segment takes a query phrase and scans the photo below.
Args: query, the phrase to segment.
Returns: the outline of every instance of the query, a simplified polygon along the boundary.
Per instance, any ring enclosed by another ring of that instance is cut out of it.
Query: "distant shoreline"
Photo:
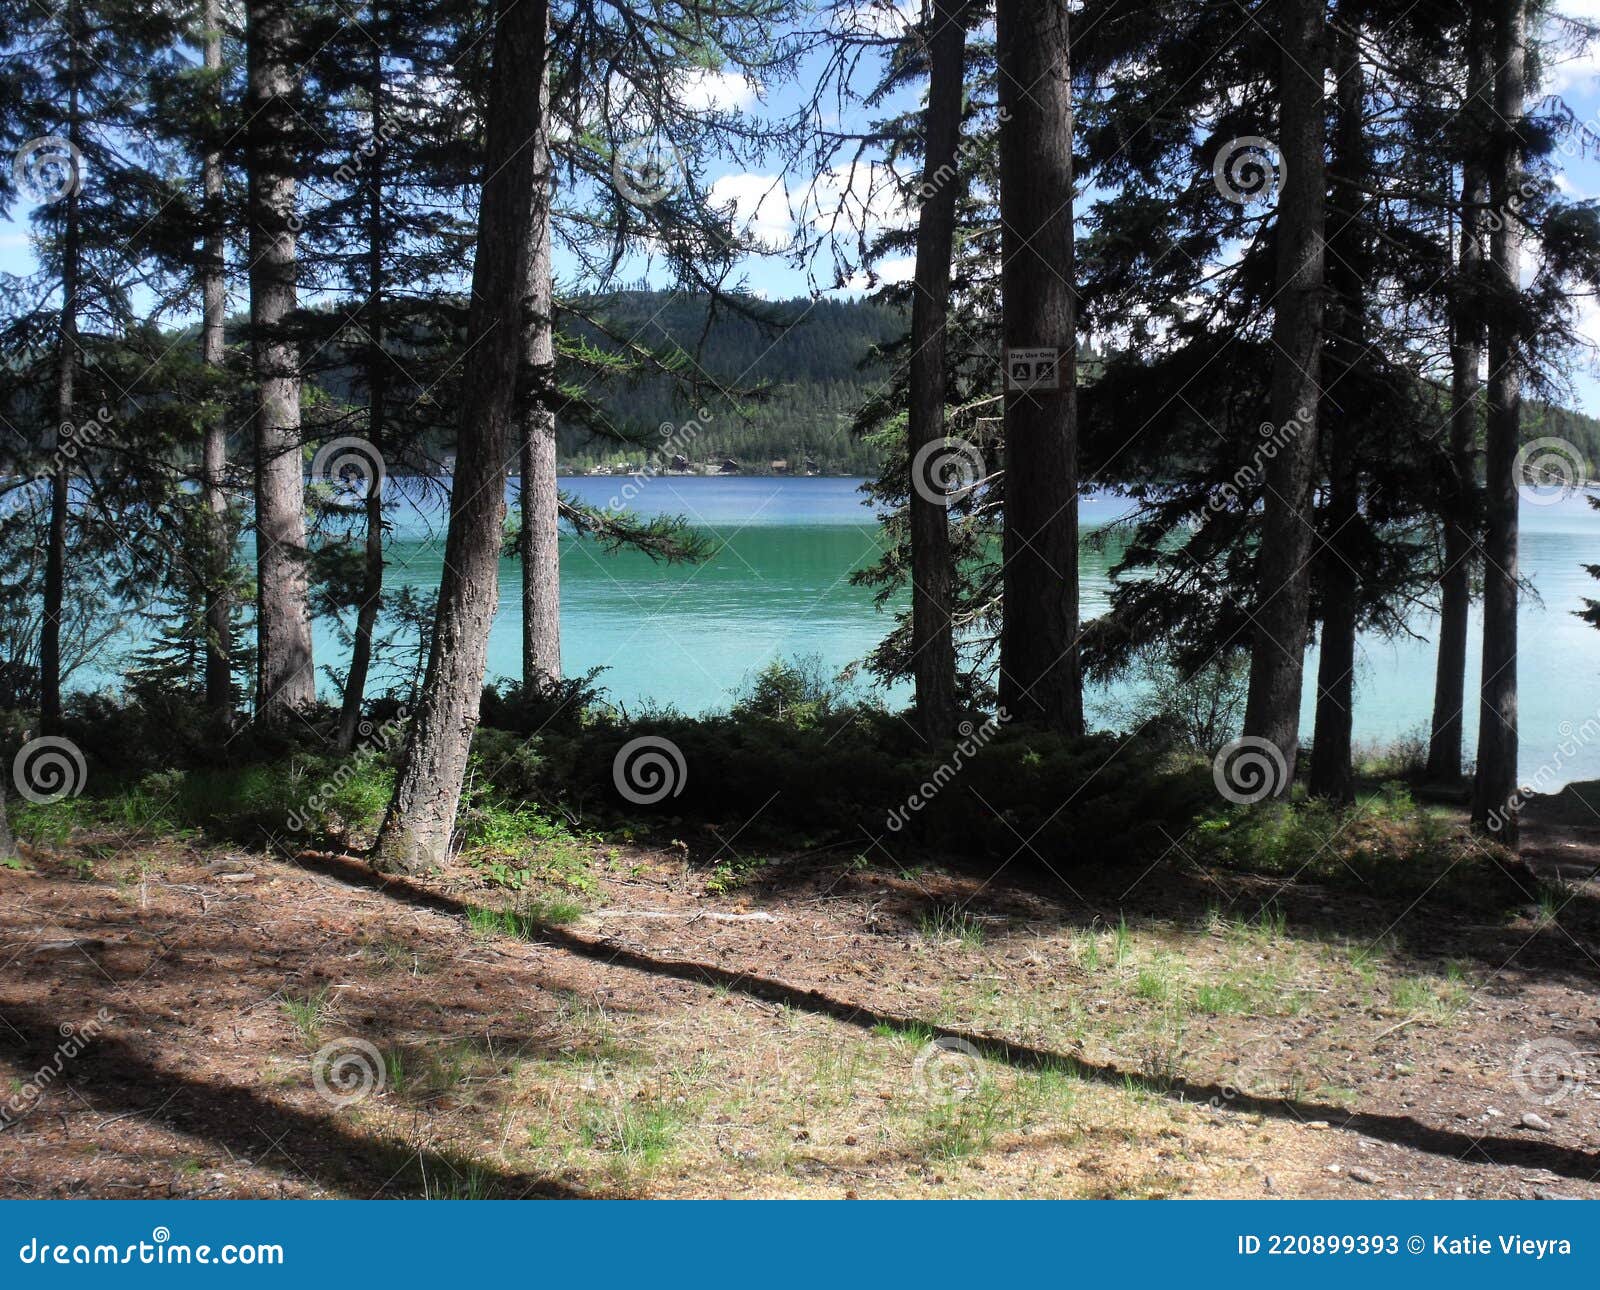
[[[753,478],[801,480],[810,479],[860,479],[868,476],[850,472],[816,472],[801,474],[755,470],[743,470],[736,472],[642,471],[614,471],[603,473],[558,471],[556,477],[566,479],[630,479],[640,476],[648,478],[733,480]]]

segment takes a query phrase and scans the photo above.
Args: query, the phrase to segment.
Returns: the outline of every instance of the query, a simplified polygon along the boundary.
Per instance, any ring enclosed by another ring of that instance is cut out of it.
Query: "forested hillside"
[[[786,460],[797,474],[809,458],[821,473],[868,473],[878,466],[872,445],[850,434],[850,422],[864,401],[883,386],[888,368],[870,360],[872,347],[897,336],[906,326],[898,308],[870,300],[740,300],[713,308],[708,296],[636,289],[573,302],[573,314],[561,321],[566,338],[603,345],[607,336],[668,353],[676,347],[685,356],[679,371],[583,387],[601,413],[600,421],[626,437],[652,443],[661,424],[697,423],[691,441],[676,448],[698,464],[735,459],[743,471],[767,471],[774,460]],[[642,462],[642,450],[611,442],[572,419],[558,419],[560,461],[568,469]],[[568,377],[583,382],[583,373],[574,370]]]
[[[567,474],[603,468],[668,467],[659,449],[663,424],[679,428],[667,457],[682,453],[698,468],[736,461],[741,473],[768,473],[779,459],[798,475],[809,460],[821,474],[872,474],[882,467],[879,443],[850,431],[860,407],[890,391],[892,364],[874,357],[874,347],[893,343],[909,333],[903,292],[886,291],[879,297],[767,301],[745,296],[714,305],[709,295],[639,288],[570,300],[559,317],[562,348],[561,376],[572,403],[557,419],[559,462]],[[1590,464],[1600,463],[1600,418],[1531,399],[1525,405],[1522,442],[1553,436],[1573,444]],[[362,395],[352,352],[332,346],[315,383],[337,403],[359,404]],[[618,376],[594,361],[595,353],[646,350],[665,367],[677,352],[677,370]],[[454,421],[442,414],[428,439],[432,456],[442,459],[454,453]],[[1087,345],[1080,354],[1080,381],[1091,388],[1103,362]],[[443,368],[459,353],[459,344],[444,348]],[[1145,395],[1159,403],[1159,389]]]

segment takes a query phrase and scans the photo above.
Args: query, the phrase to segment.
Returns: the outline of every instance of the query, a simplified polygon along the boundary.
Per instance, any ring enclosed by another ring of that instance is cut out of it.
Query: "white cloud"
[[[1553,7],[1554,11],[1563,16],[1583,21],[1600,22],[1600,0],[1559,0]]]
[[[1547,24],[1545,31],[1550,44],[1545,51],[1546,77],[1541,89],[1549,93],[1564,94],[1572,90],[1592,91],[1597,89],[1596,78],[1600,76],[1600,49],[1578,47],[1576,38],[1556,24]],[[1582,22],[1600,25],[1600,0],[1559,0],[1553,7],[1556,14]]]
[[[1565,94],[1572,90],[1591,91],[1597,89],[1596,78],[1600,76],[1600,51],[1587,51],[1581,54],[1566,57],[1556,56],[1546,65],[1547,73],[1540,89],[1552,94]]]
[[[1575,327],[1579,334],[1595,345],[1600,346],[1600,301],[1593,296],[1583,296],[1578,303]]]
[[[878,274],[881,281],[888,283],[899,283],[912,280],[915,272],[915,257],[901,257],[885,261],[877,266]]]
[[[805,195],[805,207],[810,213],[810,223],[820,231],[836,227],[847,230],[859,228],[876,229],[908,226],[915,220],[915,210],[904,200],[900,179],[889,167],[873,160],[856,164],[841,164],[821,173],[812,181]]]
[[[900,37],[917,25],[921,20],[922,0],[868,0],[853,6],[840,6],[832,16],[832,29],[842,35],[868,37]]]
[[[706,69],[694,69],[680,76],[676,87],[677,96],[684,107],[692,111],[742,111],[754,104],[759,96],[761,86],[737,72],[723,72]]]
[[[713,182],[708,193],[711,204],[720,207],[731,207],[735,230],[760,250],[779,251],[793,241],[795,226],[787,189],[782,177],[745,172],[723,176]]]
[[[871,275],[864,268],[851,273],[842,284],[823,293],[833,297],[859,295],[886,285],[913,280],[915,272],[915,257],[898,257],[875,264]]]
[[[722,176],[711,184],[709,195],[714,204],[731,208],[736,231],[760,250],[776,251],[793,244],[803,223],[813,236],[853,239],[858,231],[910,226],[916,211],[904,201],[896,174],[878,162],[833,167],[805,183],[792,187],[785,176],[744,172]]]

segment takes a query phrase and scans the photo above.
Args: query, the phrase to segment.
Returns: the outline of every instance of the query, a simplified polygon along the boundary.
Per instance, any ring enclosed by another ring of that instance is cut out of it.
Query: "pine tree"
[[[426,677],[409,732],[394,794],[373,851],[379,868],[409,872],[441,864],[449,849],[484,672],[489,628],[497,598],[499,549],[504,512],[505,451],[515,417],[516,385],[523,358],[521,317],[533,228],[535,158],[529,145],[542,126],[542,94],[525,94],[521,77],[544,64],[549,16],[544,0],[497,0],[483,188],[479,206],[479,233],[474,267],[468,354],[443,575]]]
[[[907,453],[911,468],[947,453],[945,427],[947,332],[956,213],[968,5],[962,0],[933,0],[918,34],[928,68],[927,104],[924,115],[923,179],[918,224],[910,358]],[[912,600],[912,641],[918,717],[924,738],[937,747],[957,728],[957,665],[954,620],[954,567],[950,544],[947,499],[935,490],[940,482],[924,472],[909,496]]]
[[[1265,469],[1266,494],[1252,614],[1255,623],[1244,736],[1264,740],[1277,748],[1287,770],[1275,787],[1284,794],[1292,781],[1297,754],[1309,593],[1309,561],[1312,549],[1312,496],[1316,475],[1323,326],[1324,229],[1326,200],[1323,91],[1325,11],[1321,0],[1280,0],[1278,38],[1283,51],[1279,71],[1281,151],[1286,172],[1277,216],[1276,241],[1278,291],[1274,311],[1270,415],[1287,440]]]
[[[1460,114],[1471,134],[1461,164],[1457,270],[1449,299],[1451,380],[1448,440],[1448,486],[1444,511],[1438,655],[1427,767],[1428,776],[1439,783],[1455,783],[1462,773],[1468,621],[1473,573],[1477,563],[1478,495],[1476,450],[1484,321],[1480,308],[1485,208],[1488,202],[1488,180],[1481,140],[1492,136],[1487,34],[1481,2],[1469,4],[1465,26],[1465,92]]]
[[[1518,818],[1510,806],[1517,789],[1518,718],[1517,713],[1518,492],[1515,462],[1519,446],[1525,337],[1519,322],[1520,246],[1523,231],[1513,199],[1523,185],[1527,11],[1525,0],[1496,0],[1493,5],[1495,85],[1495,154],[1489,170],[1491,204],[1499,217],[1491,228],[1488,270],[1501,301],[1488,323],[1487,433],[1485,455],[1484,617],[1479,734],[1472,817],[1477,828],[1494,829],[1502,842],[1515,850],[1518,839]]]
[[[68,621],[74,605],[93,605],[97,597],[73,592],[68,548],[81,536],[82,521],[75,518],[74,478],[87,454],[104,449],[105,425],[129,411],[127,400],[92,369],[108,356],[131,317],[130,297],[137,258],[148,250],[152,220],[163,199],[156,146],[129,146],[129,134],[141,138],[146,107],[142,79],[167,56],[175,35],[171,15],[119,0],[68,0],[53,8],[16,2],[0,6],[9,41],[6,134],[18,147],[1,196],[35,201],[31,217],[43,240],[44,263],[33,304],[7,322],[5,383],[20,389],[25,423],[42,427],[31,439],[38,474],[47,486],[39,598],[37,661],[41,729],[54,730],[60,723],[69,638],[95,629]],[[94,541],[102,546],[114,536],[102,531]]]
[[[996,25],[1002,124],[999,143],[1004,337],[1007,351],[1044,348],[1054,354],[1055,381],[1008,392],[1005,403],[1004,603],[999,662],[999,704],[1011,719],[1044,724],[1072,735],[1083,732],[1082,688],[1078,654],[1078,490],[1076,302],[1074,280],[1073,116],[1067,8],[1044,0],[996,0]]]
[[[249,0],[247,7],[249,82],[246,110],[251,329],[256,395],[254,414],[258,664],[256,716],[269,722],[315,701],[315,676],[312,654],[302,458],[300,349],[293,328],[297,300],[296,209],[297,176],[307,150],[298,109],[303,52],[297,7],[285,0]]]

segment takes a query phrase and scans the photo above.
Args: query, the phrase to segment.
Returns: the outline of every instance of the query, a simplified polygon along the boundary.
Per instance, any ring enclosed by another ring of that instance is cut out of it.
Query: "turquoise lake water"
[[[775,658],[816,654],[835,671],[863,658],[886,630],[869,590],[850,586],[849,574],[879,554],[879,530],[855,479],[660,477],[629,489],[623,477],[563,479],[563,488],[600,507],[618,498],[642,514],[682,514],[718,539],[718,553],[703,565],[666,567],[635,553],[608,555],[589,543],[567,540],[562,555],[563,664],[569,675],[599,666],[610,698],[633,711],[650,699],[692,713],[724,708],[757,671]],[[1540,594],[1524,600],[1521,618],[1521,773],[1526,779],[1548,765],[1551,785],[1600,776],[1600,739],[1589,745],[1572,733],[1600,711],[1600,635],[1572,615],[1587,594],[1600,594],[1582,564],[1600,561],[1600,515],[1574,496],[1522,507],[1522,569]],[[1435,618],[1420,613],[1412,623],[1416,639],[1361,641],[1355,725],[1357,740],[1380,743],[1425,730],[1432,710]],[[437,496],[418,505],[407,487],[389,546],[389,584],[432,589],[440,577],[444,510]],[[500,608],[490,644],[489,676],[513,676],[519,668],[519,567],[508,560],[501,565]],[[1106,556],[1086,550],[1082,558],[1084,613],[1092,616],[1106,606]],[[1100,496],[1081,507],[1085,528],[1107,523],[1124,513],[1124,501]],[[317,663],[342,669],[341,653],[328,626],[318,625]],[[1475,625],[1468,672],[1469,694],[1477,684],[1478,639]],[[1468,755],[1475,745],[1476,709],[1466,713]],[[1303,728],[1310,733],[1313,701],[1308,683]],[[909,691],[898,687],[888,698],[904,703]],[[1108,696],[1090,695],[1091,713]]]

